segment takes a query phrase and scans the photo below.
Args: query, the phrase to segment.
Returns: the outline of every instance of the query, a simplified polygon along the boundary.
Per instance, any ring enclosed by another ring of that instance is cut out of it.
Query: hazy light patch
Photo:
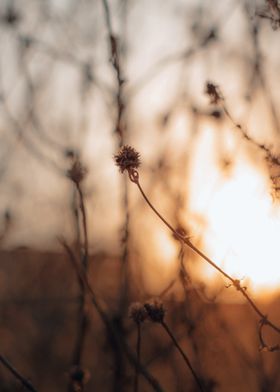
[[[195,152],[192,152],[193,155],[190,173],[189,193],[190,199],[190,209],[193,213],[197,213],[203,215],[208,207],[208,204],[216,188],[220,181],[220,176],[215,165],[215,159],[213,155],[214,146],[213,130],[210,126],[205,126],[201,129],[201,133],[197,141],[197,144],[195,148]]]
[[[211,257],[228,273],[238,278],[248,278],[254,291],[276,289],[280,281],[280,276],[277,257],[280,231],[279,210],[272,203],[265,178],[259,173],[257,168],[250,167],[248,162],[244,161],[237,164],[231,178],[223,182],[222,180],[218,183],[207,203],[207,207],[201,208],[203,203],[195,205],[200,208],[195,212],[203,214],[207,222],[207,227],[203,237],[207,254]],[[202,271],[208,278],[217,276],[215,271],[208,267]],[[208,167],[209,173],[212,167]]]
[[[170,232],[165,231],[161,230],[156,230],[154,234],[155,238],[156,245],[160,250],[160,259],[162,264],[163,262],[166,266],[172,266],[174,265],[174,261],[178,253],[177,248],[174,242],[174,241],[169,240],[171,239]]]
[[[144,283],[147,290],[152,295],[157,295],[168,286],[173,279],[177,277],[178,271],[177,255],[178,253],[178,244],[173,240],[170,232],[151,211],[147,210],[145,206],[142,214],[138,215],[137,218],[139,232],[136,240],[141,251],[140,262],[139,266],[144,279]]]
[[[182,145],[182,143],[186,143],[187,141],[188,136],[189,136],[187,131],[188,127],[188,120],[186,115],[186,111],[183,109],[181,109],[177,111],[175,116],[173,118],[172,116],[171,125],[172,141],[173,145],[178,146]]]

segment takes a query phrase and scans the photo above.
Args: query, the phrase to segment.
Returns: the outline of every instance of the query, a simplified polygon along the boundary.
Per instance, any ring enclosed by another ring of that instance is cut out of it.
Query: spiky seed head
[[[213,104],[218,104],[222,99],[223,101],[223,97],[218,86],[208,81],[206,84],[205,91],[206,95],[208,95],[210,99],[210,103]]]
[[[71,167],[67,172],[67,176],[76,184],[77,184],[81,183],[84,179],[87,173],[87,169],[83,166],[79,159],[75,159]]]
[[[136,169],[140,166],[140,155],[135,149],[128,145],[124,145],[116,155],[114,155],[115,164],[118,166],[122,174],[125,170]]]
[[[164,321],[165,314],[166,312],[162,302],[161,301],[157,299],[154,299],[144,304],[144,306],[147,312],[149,318],[152,322],[161,323]]]
[[[142,304],[138,302],[131,304],[131,305],[129,309],[129,316],[136,324],[140,324],[144,322],[147,319],[148,315],[146,310],[143,304]]]

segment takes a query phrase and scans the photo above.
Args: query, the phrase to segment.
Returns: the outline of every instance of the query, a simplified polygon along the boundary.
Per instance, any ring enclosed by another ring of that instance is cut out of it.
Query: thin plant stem
[[[136,323],[137,327],[137,336],[136,349],[137,359],[137,363],[135,367],[134,388],[134,392],[138,392],[139,378],[139,364],[141,360],[141,325],[140,323]]]
[[[113,30],[112,21],[112,15],[108,0],[102,0],[103,9],[108,36],[109,49],[110,53],[110,62],[112,66],[112,69],[115,74],[116,84],[116,89],[115,102],[117,110],[116,113],[116,118],[114,128],[114,133],[117,134],[119,147],[123,145],[125,140],[126,126],[125,114],[126,108],[125,96],[124,95],[125,78],[123,74],[123,68],[121,63],[120,48],[119,40]],[[123,316],[123,312],[127,305],[127,300],[129,289],[129,281],[128,277],[129,271],[129,236],[130,216],[128,206],[128,188],[126,179],[124,179],[124,184],[122,198],[123,209],[125,214],[125,218],[123,224],[121,266],[121,288],[119,310],[120,315]]]
[[[240,291],[243,296],[247,301],[260,318],[263,324],[271,327],[275,331],[280,334],[280,328],[270,321],[265,314],[261,312],[261,311],[255,303],[251,298],[247,292],[246,287],[242,287],[239,280],[234,278],[228,274],[206,255],[201,251],[186,237],[177,232],[156,209],[149,200],[140,184],[139,179],[139,174],[136,170],[132,169],[128,171],[128,173],[131,181],[136,184],[144,199],[150,207],[155,213],[162,221],[173,233],[177,239],[181,241],[189,247],[197,254],[226,278],[231,281],[231,285],[235,287],[237,291]]]
[[[116,110],[115,115],[114,133],[117,137],[117,141],[120,148],[124,144],[126,133],[126,101],[124,92],[125,80],[122,63],[120,40],[116,33],[114,32],[112,20],[112,14],[108,0],[102,0],[102,6],[104,14],[108,38],[109,56],[110,56],[109,61],[115,77],[116,88],[115,89],[114,100]],[[120,330],[124,330],[123,323],[124,314],[126,309],[130,290],[129,283],[129,245],[130,235],[129,231],[130,227],[130,217],[128,205],[128,187],[126,179],[124,177],[124,186],[122,189],[122,206],[125,216],[122,229],[121,250],[121,255],[120,260],[121,264],[120,273],[120,288],[119,305],[117,317]],[[123,374],[125,371],[125,361],[124,363],[122,352],[116,350],[115,363],[115,370],[114,391],[117,392],[122,388],[123,380]]]
[[[261,144],[248,134],[247,130],[245,130],[243,126],[235,121],[232,115],[229,110],[226,106],[227,105],[223,104],[222,107],[223,110],[228,119],[230,120],[233,125],[241,134],[243,138],[256,147],[262,151],[263,151],[268,161],[278,166],[280,166],[280,159],[278,156],[274,155],[270,148],[265,145],[266,144]]]
[[[113,31],[112,24],[110,8],[107,0],[102,0],[103,8],[105,16],[106,27],[108,32],[109,43],[110,49],[110,62],[115,73],[117,85],[116,101],[117,111],[117,115],[115,127],[115,132],[118,136],[119,140],[119,146],[122,146],[124,142],[124,130],[125,132],[124,115],[126,106],[124,100],[123,92],[124,88],[124,78],[122,69],[120,61],[120,52],[118,40],[116,36]]]
[[[82,357],[84,349],[87,330],[88,324],[88,318],[87,313],[85,309],[85,303],[86,291],[84,286],[80,280],[80,290],[81,290],[78,313],[78,327],[77,338],[75,344],[72,362],[73,366],[81,366]],[[77,224],[79,227],[79,212],[80,210],[82,221],[83,235],[83,239],[84,243],[82,248],[81,243],[81,239],[79,235],[77,239],[80,257],[81,259],[81,264],[86,274],[88,269],[88,253],[89,255],[88,246],[88,238],[87,219],[83,192],[81,186],[79,182],[75,182],[75,188],[78,194],[78,199],[79,208],[77,208]],[[74,389],[73,384],[71,379],[68,386],[68,392],[72,392]],[[83,383],[80,387],[83,388]]]
[[[196,373],[189,359],[177,341],[177,340],[168,326],[163,320],[161,323],[161,324],[171,339],[177,349],[180,353],[184,360],[187,366],[190,370],[200,391],[203,392],[204,392],[204,389],[199,378]]]
[[[38,392],[31,383],[31,382],[21,375],[15,367],[2,355],[0,355],[0,362],[13,374],[15,378],[19,380],[26,389],[32,392]]]
[[[122,243],[121,266],[121,287],[120,292],[119,311],[120,315],[123,315],[124,311],[127,307],[128,298],[128,294],[130,289],[129,284],[129,258],[130,254],[129,253],[130,231],[130,215],[129,208],[128,187],[127,180],[128,179],[124,178],[124,187],[123,198],[122,202],[125,215],[122,232],[123,232]]]
[[[76,186],[78,192],[80,205],[80,209],[82,214],[82,220],[84,239],[84,247],[83,264],[85,269],[87,270],[88,264],[88,238],[87,219],[85,205],[84,200],[84,196],[81,188],[79,183],[77,183]]]

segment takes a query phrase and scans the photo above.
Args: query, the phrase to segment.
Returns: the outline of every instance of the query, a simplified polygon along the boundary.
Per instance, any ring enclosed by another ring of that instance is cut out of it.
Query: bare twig
[[[163,327],[171,339],[174,344],[176,348],[179,352],[183,358],[187,366],[190,370],[194,378],[199,390],[202,392],[204,391],[204,389],[199,378],[196,373],[188,357],[184,351],[182,349],[177,340],[168,326],[165,322],[166,321],[162,321],[161,323]]]
[[[126,136],[126,120],[125,116],[126,108],[126,103],[124,91],[125,81],[121,60],[121,47],[119,38],[113,30],[112,21],[112,16],[108,1],[106,0],[102,0],[108,37],[108,43],[110,55],[110,63],[115,76],[116,85],[114,98],[116,111],[114,125],[114,133],[117,137],[117,142],[120,148],[124,144]],[[130,224],[129,201],[128,194],[128,187],[126,179],[123,179],[122,196],[122,206],[124,213],[124,220],[122,224],[121,247],[121,252],[120,287],[119,306],[117,315],[119,328],[123,330],[123,318],[128,304],[129,290],[130,291],[128,273],[129,275],[129,248],[130,232],[129,228]],[[115,370],[115,379],[114,383],[116,392],[122,387],[122,374],[124,371],[124,365],[122,353],[117,350],[116,355],[121,354],[114,359],[116,363]]]
[[[89,247],[88,240],[88,236],[87,219],[83,192],[81,188],[81,185],[78,183],[76,187],[78,192],[80,205],[80,208],[82,216],[83,233],[84,239],[84,248],[83,246],[84,251],[83,260],[83,264],[86,271],[88,267],[88,258],[89,254],[88,245]]]
[[[17,369],[2,355],[0,355],[0,362],[13,374],[15,378],[19,380],[26,389],[33,392],[38,392],[28,379],[27,379],[19,373]]]
[[[166,310],[162,302],[157,300],[158,299],[154,299],[148,302],[143,305],[143,309],[147,312],[147,318],[154,323],[161,324],[171,339],[176,348],[184,359],[184,361],[191,372],[197,385],[199,390],[202,392],[204,391],[202,384],[193,367],[190,360],[179,344],[177,340],[168,326],[165,321],[165,316]]]
[[[280,346],[279,344],[272,346],[268,345],[265,341],[263,334],[263,330],[266,324],[267,325],[268,325],[267,321],[267,317],[266,316],[259,321],[258,334],[260,342],[260,351],[269,351],[271,352],[278,351],[280,350]]]
[[[78,157],[73,162],[71,169],[67,173],[68,176],[74,184],[78,197],[78,202],[79,208],[76,209],[77,224],[79,227],[79,210],[81,213],[82,218],[83,238],[84,243],[82,247],[80,235],[78,234],[77,242],[80,258],[80,262],[85,274],[87,274],[88,268],[88,234],[86,210],[84,199],[84,195],[81,184],[87,172],[86,168],[81,163]],[[82,375],[81,379],[79,382],[81,388],[83,388],[84,380],[84,372],[81,367],[82,355],[84,350],[88,321],[88,315],[85,307],[86,291],[84,286],[81,280],[79,280],[81,293],[78,314],[78,328],[77,339],[75,345],[72,363],[74,368],[79,370]],[[75,380],[71,379],[68,387],[68,391],[71,392],[75,390]],[[79,229],[77,233],[79,234]]]

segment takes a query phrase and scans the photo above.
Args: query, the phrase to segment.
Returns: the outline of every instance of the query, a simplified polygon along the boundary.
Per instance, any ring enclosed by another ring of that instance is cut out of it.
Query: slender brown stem
[[[84,247],[83,264],[85,269],[87,270],[88,264],[88,238],[87,219],[85,205],[84,200],[84,196],[79,183],[78,184],[77,182],[76,187],[79,195],[80,207],[82,215],[82,220],[84,236]]]
[[[125,87],[125,80],[122,63],[123,63],[123,59],[121,51],[120,38],[114,31],[112,20],[112,13],[109,2],[108,0],[102,0],[102,6],[104,14],[108,38],[109,56],[110,56],[109,60],[115,79],[116,84],[114,97],[115,109],[114,134],[117,136],[119,148],[124,145],[126,133],[126,119],[125,115],[126,111],[126,103],[124,87]],[[123,322],[125,310],[126,309],[130,290],[128,277],[129,271],[129,236],[130,216],[128,206],[128,192],[126,179],[124,178],[125,183],[122,189],[122,205],[125,216],[123,224],[121,244],[121,253],[120,286],[119,307],[117,317],[120,330],[124,330]],[[115,370],[114,391],[118,392],[122,388],[123,382],[123,375],[125,372],[125,362],[122,353],[118,351],[115,351]]]
[[[266,317],[262,318],[259,323],[258,334],[261,345],[260,343],[260,350],[264,350],[272,352],[280,350],[280,346],[279,344],[271,346],[266,343],[264,339],[263,333],[263,329],[266,324],[267,326],[267,321]]]
[[[88,317],[87,312],[85,309],[85,305],[86,291],[81,281],[80,282],[80,298],[78,312],[78,324],[77,337],[75,343],[72,362],[73,366],[81,366],[83,351],[84,351],[86,335],[88,326]],[[79,208],[77,208],[77,224],[79,227],[79,215],[81,214],[82,221],[83,235],[83,247],[81,244],[81,239],[78,235],[77,242],[81,261],[80,262],[86,274],[87,273],[88,267],[89,252],[88,251],[88,238],[87,219],[83,192],[79,182],[75,182],[75,187],[77,191],[79,200],[78,201]],[[75,388],[71,379],[68,386],[68,392],[72,392]],[[82,380],[80,387],[83,388],[83,382]]]
[[[137,340],[136,347],[137,359],[137,363],[135,367],[134,388],[134,392],[138,392],[139,378],[139,364],[141,360],[141,325],[140,323],[136,323],[137,327]]]
[[[270,163],[280,166],[280,159],[278,156],[274,155],[270,148],[265,145],[260,143],[251,137],[241,124],[240,124],[236,122],[228,109],[224,103],[222,106],[223,111],[229,120],[230,120],[233,125],[241,134],[243,138],[263,152]]]
[[[120,61],[120,54],[119,43],[117,38],[113,31],[112,24],[110,8],[107,0],[102,0],[103,7],[108,34],[110,49],[110,60],[113,69],[115,73],[117,85],[116,101],[117,111],[117,115],[115,127],[115,132],[118,136],[119,140],[119,146],[122,146],[124,142],[124,134],[125,128],[124,119],[125,107],[126,107],[123,94],[124,78]]]
[[[177,237],[181,238],[181,235],[168,223],[165,219],[157,210],[152,204],[149,200],[148,198],[144,192],[138,180],[135,182],[139,189],[143,197],[147,203],[150,207],[155,213],[164,223],[174,234]],[[184,238],[183,236],[182,238]]]
[[[186,364],[190,370],[194,378],[199,390],[202,392],[204,392],[204,389],[199,378],[196,373],[189,359],[177,341],[175,337],[168,326],[163,320],[161,323],[163,327],[173,342],[175,346],[180,353],[184,360]]]
[[[239,280],[234,278],[228,274],[213,261],[195,246],[191,242],[187,237],[185,237],[175,230],[157,210],[152,204],[149,200],[140,184],[139,179],[139,173],[135,170],[127,172],[129,173],[130,180],[136,184],[146,202],[155,213],[172,232],[175,236],[177,238],[189,247],[215,269],[226,278],[227,278],[236,289],[238,291],[240,291],[243,296],[258,315],[264,323],[280,334],[280,328],[270,321],[266,316],[258,307],[248,294],[246,288],[242,287]]]
[[[103,7],[104,11],[105,17],[107,28],[109,33],[112,34],[112,28],[110,12],[109,6],[107,0],[102,0]]]
[[[0,361],[15,377],[16,378],[21,382],[24,387],[30,391],[34,392],[38,392],[31,383],[31,382],[21,375],[18,371],[4,356],[0,355]]]
[[[137,180],[136,184],[145,200],[151,208],[156,214],[163,222],[173,233],[176,237],[182,241],[208,262],[211,265],[227,278],[232,281],[233,284],[234,279],[232,278],[224,271],[209,258],[205,255],[197,248],[193,245],[190,241],[175,230],[156,209],[151,203],[144,192],[143,189],[140,184]]]

